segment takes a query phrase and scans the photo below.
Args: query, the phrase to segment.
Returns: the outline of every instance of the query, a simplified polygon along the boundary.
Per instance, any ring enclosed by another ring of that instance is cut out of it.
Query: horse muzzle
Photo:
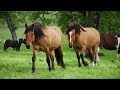
[[[26,45],[26,48],[29,49],[30,49],[30,45]]]
[[[69,48],[72,48],[72,44],[70,42],[69,44]]]
[[[118,50],[117,53],[120,54],[120,50]]]

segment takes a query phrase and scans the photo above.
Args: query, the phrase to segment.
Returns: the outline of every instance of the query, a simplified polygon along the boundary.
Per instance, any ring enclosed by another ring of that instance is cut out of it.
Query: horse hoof
[[[62,68],[65,68],[65,65],[62,65]]]
[[[88,63],[86,61],[84,65],[86,68],[88,65]]]
[[[33,77],[35,75],[35,71],[34,73],[32,72]]]
[[[81,67],[81,65],[78,65],[78,67]]]
[[[52,68],[52,70],[55,70],[55,68]]]
[[[53,69],[49,68],[49,72],[50,71]]]
[[[32,73],[35,73],[35,70],[33,70]]]

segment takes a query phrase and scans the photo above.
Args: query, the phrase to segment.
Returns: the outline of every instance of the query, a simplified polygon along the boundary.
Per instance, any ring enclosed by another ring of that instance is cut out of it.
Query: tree
[[[8,23],[7,24],[12,36],[12,40],[17,40],[17,36],[15,31],[15,27],[12,21],[12,17],[11,16],[12,12],[6,11],[2,11],[1,13],[0,11],[0,15],[3,20],[6,20],[4,21]]]
[[[12,22],[11,15],[10,17],[10,12],[6,12],[6,18],[8,26],[12,36],[12,40],[17,40],[17,35],[16,34],[15,27]]]
[[[97,15],[96,20],[96,29],[100,31],[101,23],[101,11],[97,11],[96,14]]]
[[[88,27],[93,27],[94,15],[94,11],[88,11]]]

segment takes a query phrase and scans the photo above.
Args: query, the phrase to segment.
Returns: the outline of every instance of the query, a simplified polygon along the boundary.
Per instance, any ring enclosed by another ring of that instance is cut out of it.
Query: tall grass
[[[119,79],[120,77],[120,61],[116,59],[116,52],[112,50],[108,50],[102,49],[100,52],[104,53],[105,55],[104,57],[100,57],[100,62],[99,62],[97,67],[93,68],[92,69],[92,65],[89,59],[85,58],[85,60],[90,64],[88,65],[90,66],[86,67],[82,64],[81,68],[80,66],[79,68],[78,65],[77,59],[75,53],[72,49],[68,48],[68,43],[67,38],[68,37],[63,34],[63,50],[64,60],[66,67],[65,69],[57,65],[56,60],[55,61],[55,70],[50,72],[49,72],[47,63],[46,62],[46,57],[44,52],[40,52],[37,56],[35,64],[36,68],[36,72],[35,75],[33,75],[31,70],[32,62],[32,46],[30,49],[26,49],[25,45],[22,45],[20,49],[20,53],[15,51],[11,48],[8,49],[8,52],[4,52],[3,49],[3,42],[4,40],[10,38],[11,40],[11,35],[8,29],[6,28],[0,28],[0,37],[2,41],[0,43],[0,78],[3,79]],[[24,33],[24,28],[18,28],[17,33],[18,38],[23,38],[25,37],[23,33]]]

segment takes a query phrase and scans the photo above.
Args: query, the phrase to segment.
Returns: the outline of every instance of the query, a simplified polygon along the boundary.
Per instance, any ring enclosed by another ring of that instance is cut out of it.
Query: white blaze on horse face
[[[72,31],[69,32],[70,40],[70,44],[72,40],[71,41]]]

